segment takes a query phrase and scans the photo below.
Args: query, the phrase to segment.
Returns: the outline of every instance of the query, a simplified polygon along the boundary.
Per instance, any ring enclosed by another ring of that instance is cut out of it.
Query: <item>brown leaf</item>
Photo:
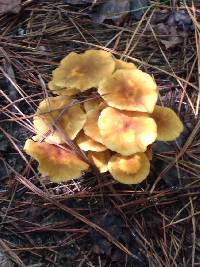
[[[94,14],[93,19],[95,22],[100,23],[104,22],[107,18],[108,19],[115,21],[115,23],[120,24],[120,23],[123,19],[130,11],[130,4],[129,0],[109,0],[102,4],[96,14]]]
[[[166,49],[168,49],[174,47],[179,44],[183,42],[183,38],[182,38],[178,36],[176,37],[171,37],[167,40],[161,40],[161,43],[165,45]]]
[[[14,13],[18,13],[20,11],[21,7],[21,0],[0,0],[0,14],[8,13],[9,12]]]

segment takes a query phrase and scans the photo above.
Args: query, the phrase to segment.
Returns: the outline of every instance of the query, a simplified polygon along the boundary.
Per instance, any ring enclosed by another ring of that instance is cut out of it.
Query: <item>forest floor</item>
[[[0,16],[0,167],[0,266],[57,267],[111,266],[142,267],[179,267],[200,266],[200,118],[199,114],[200,88],[200,25],[198,21],[200,14],[200,5],[190,5],[182,4],[173,6],[152,1],[146,12],[138,21],[129,14],[121,22],[109,20],[98,23],[91,18],[91,4],[77,5],[64,4],[64,1],[55,1],[51,0],[37,1],[23,1],[23,7],[18,14],[5,14]],[[90,48],[110,50],[116,57],[135,63],[137,67],[154,76],[159,89],[159,103],[171,108],[177,112],[184,124],[184,132],[175,142],[155,143],[150,177],[138,185],[125,185],[117,183],[109,174],[102,174],[99,179],[92,173],[83,175],[80,179],[60,184],[51,183],[48,179],[41,178],[37,170],[37,163],[28,157],[23,149],[25,141],[34,134],[32,118],[39,102],[51,93],[47,90],[47,84],[51,77],[52,70],[56,68],[62,58],[72,51],[81,52]]]

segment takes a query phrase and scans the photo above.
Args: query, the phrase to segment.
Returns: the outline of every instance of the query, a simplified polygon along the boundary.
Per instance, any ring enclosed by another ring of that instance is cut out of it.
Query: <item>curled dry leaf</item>
[[[0,0],[0,14],[8,13],[9,12],[14,13],[18,13],[20,11],[21,7],[21,0]]]
[[[160,40],[161,43],[165,45],[166,49],[172,48],[183,43],[185,38],[188,38],[189,34],[194,30],[194,26],[191,18],[189,14],[184,11],[186,10],[172,11],[159,10],[159,12],[156,12],[154,16],[152,17],[151,22],[155,31],[157,35],[161,35],[163,36]]]
[[[102,23],[103,22],[107,19],[113,20],[116,24],[120,24],[123,20],[126,15],[130,12],[130,1],[128,0],[107,0],[109,1],[105,1],[105,2],[93,16],[93,20],[98,23]]]

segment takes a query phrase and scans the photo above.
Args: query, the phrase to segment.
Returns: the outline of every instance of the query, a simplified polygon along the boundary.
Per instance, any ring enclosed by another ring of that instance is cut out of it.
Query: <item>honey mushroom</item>
[[[138,184],[146,179],[150,171],[150,161],[153,155],[153,144],[156,140],[163,141],[171,141],[177,138],[184,129],[182,122],[172,109],[156,105],[158,94],[157,86],[153,78],[148,74],[138,69],[135,64],[114,58],[111,53],[101,50],[90,50],[80,53],[70,52],[53,72],[53,78],[48,84],[49,90],[56,96],[47,98],[40,102],[33,119],[33,123],[36,134],[33,138],[26,141],[24,148],[27,154],[39,162],[38,170],[43,175],[48,175],[52,182],[61,182],[79,178],[83,172],[89,170],[89,163],[80,159],[74,151],[66,145],[66,137],[73,141],[81,150],[85,152],[90,162],[102,173],[109,171],[115,180],[125,184]],[[87,99],[78,103],[77,99],[86,96],[95,90],[96,88],[95,98]],[[92,88],[87,94],[83,92]]]
[[[163,107],[156,105],[154,110],[151,116],[155,121],[157,125],[157,134],[158,132],[157,140],[162,141],[171,141],[176,139],[181,133],[184,129],[184,127],[181,121],[174,111],[172,109],[165,107]]]
[[[115,63],[112,57],[111,53],[101,50],[88,50],[80,54],[72,52],[63,59],[60,64],[58,68],[53,71],[53,82],[56,86],[64,88],[73,88],[81,90],[79,91],[84,91],[89,89],[93,87],[97,87],[99,83],[102,79],[102,77],[106,77],[110,75],[114,71],[115,67]]]
[[[48,175],[51,181],[59,183],[73,179],[79,178],[82,174],[82,172],[87,170],[89,167],[89,165],[80,159],[78,157],[75,153],[68,148],[46,143],[47,142],[40,142],[42,143],[31,141],[33,140],[28,139],[25,144],[24,148],[25,152],[39,162],[38,171],[43,175]]]
[[[80,92],[80,90],[73,88],[66,88],[60,87],[55,85],[53,81],[50,81],[48,84],[48,88],[50,89],[53,94],[57,95],[70,96],[74,96]]]
[[[148,175],[150,171],[150,163],[145,153],[136,153],[136,154],[129,156],[123,156],[119,154],[117,154],[113,155],[108,163],[108,169],[114,179],[121,183],[126,184],[136,184],[140,183],[147,178]]]
[[[61,131],[65,134],[72,140],[75,138],[78,133],[83,127],[86,121],[86,115],[79,104],[76,104],[72,106],[69,106],[72,100],[72,98],[65,96],[58,96],[56,97],[50,97],[42,101],[39,105],[35,115],[34,114],[33,122],[36,133],[36,135],[34,138],[36,141],[43,137],[45,138],[45,141],[49,143],[60,144],[65,142],[62,135]],[[56,123],[59,129],[53,129],[54,123]]]
[[[152,143],[156,140],[157,134],[157,127],[155,122],[148,114],[144,113],[125,111],[118,110],[110,107],[106,107],[101,113],[98,120],[98,125],[99,131],[102,141],[105,146],[111,150],[119,153],[126,156],[131,155],[138,152],[142,152],[146,151],[148,145]]]
[[[101,83],[99,84],[98,91],[101,96],[106,102],[110,106],[121,110],[147,112],[152,113],[157,100],[158,96],[157,86],[153,79],[149,74],[145,73],[140,70],[136,69],[130,70],[126,70],[118,70],[113,74],[107,78],[103,79]]]
[[[112,155],[110,150],[106,150],[101,152],[89,151],[88,154],[88,159],[96,166],[100,173],[104,173],[108,171],[108,163],[111,157],[111,155]]]
[[[85,134],[82,130],[78,135],[75,140],[75,142],[80,148],[81,149],[84,151],[92,151],[101,152],[106,150],[107,148],[102,144],[98,142],[86,135]]]

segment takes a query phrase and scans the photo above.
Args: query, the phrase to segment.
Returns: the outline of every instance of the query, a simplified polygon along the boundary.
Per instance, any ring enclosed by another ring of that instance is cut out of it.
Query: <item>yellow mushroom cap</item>
[[[131,156],[123,156],[119,154],[116,154],[112,156],[108,164],[108,169],[114,179],[122,183],[127,184],[136,184],[140,183],[147,178],[148,175],[150,171],[150,163],[145,153],[137,153]]]
[[[85,135],[83,131],[81,131],[76,138],[75,141],[80,148],[81,149],[84,151],[95,151],[99,152],[103,151],[107,149],[105,146],[98,142],[86,135]]]
[[[104,150],[106,151],[99,152],[89,151],[88,154],[89,161],[90,159],[92,163],[99,169],[100,173],[104,173],[108,171],[108,163],[111,157],[111,152],[108,150]]]
[[[103,80],[99,85],[98,92],[107,103],[108,105],[122,110],[135,111],[145,112],[152,113],[158,97],[158,93],[156,84],[153,79],[150,75],[141,71],[142,70],[135,69],[131,70],[117,70],[114,74],[107,78]]]
[[[162,141],[171,141],[177,138],[181,133],[184,129],[184,127],[181,121],[174,111],[172,109],[165,107],[163,107],[156,105],[154,110],[152,114],[151,115],[152,117],[155,121],[157,125],[157,131],[158,133],[157,140]]]
[[[102,99],[98,98],[97,99],[93,99],[85,101],[83,104],[85,111],[87,112],[91,110],[97,109],[102,102],[103,102]]]
[[[119,59],[115,59],[115,70],[124,69],[128,70],[137,69],[136,65],[134,63],[126,62],[122,60]]]
[[[87,119],[85,124],[83,128],[85,134],[96,141],[103,144],[102,138],[100,134],[97,122],[98,122],[99,116],[101,112],[101,110],[99,109],[95,109],[87,112]]]
[[[125,111],[118,110],[110,107],[106,107],[101,113],[98,120],[98,124],[100,135],[102,139],[104,145],[111,150],[115,151],[121,154],[126,156],[131,155],[138,152],[142,152],[146,151],[148,145],[152,143],[156,140],[157,134],[157,127],[155,121],[146,114],[144,113]]]
[[[80,90],[73,88],[66,88],[60,87],[55,85],[53,80],[48,83],[48,87],[52,92],[53,94],[65,96],[73,96],[79,93],[80,91]]]
[[[39,162],[38,171],[43,175],[49,176],[50,180],[54,182],[60,182],[67,181],[71,179],[80,178],[82,171],[86,171],[89,167],[89,165],[83,161],[78,158],[76,154],[72,151],[65,148],[43,142],[42,143],[31,141],[33,140],[28,139],[25,144],[24,149],[27,154],[31,156]]]
[[[80,89],[82,91],[86,90],[93,87],[97,87],[99,83],[102,79],[102,77],[106,77],[110,75],[114,71],[115,65],[114,59],[112,57],[111,53],[101,50],[88,50],[81,54],[78,54],[73,52],[63,59],[59,67],[53,71],[53,80],[56,86],[60,86],[63,87]]]
[[[69,138],[73,140],[81,129],[82,129],[85,123],[86,119],[86,115],[81,108],[79,104],[69,107],[64,113],[63,110],[69,105],[72,100],[70,97],[65,96],[59,96],[55,97],[50,97],[44,100],[40,103],[36,113],[34,117],[33,122],[36,131],[37,137],[36,135],[36,140],[38,140],[38,137],[44,137],[47,133],[47,137],[45,138],[45,142],[57,144],[64,143],[63,134],[66,134]],[[62,130],[55,129],[51,129],[56,121],[56,125]]]

